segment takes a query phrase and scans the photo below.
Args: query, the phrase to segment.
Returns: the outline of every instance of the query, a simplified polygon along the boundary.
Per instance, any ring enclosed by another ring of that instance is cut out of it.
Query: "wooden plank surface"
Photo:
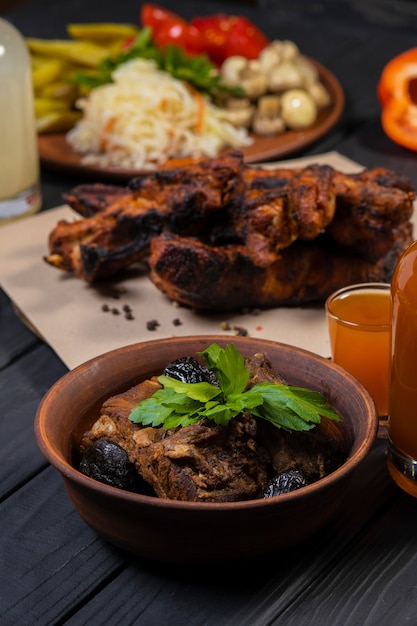
[[[5,293],[0,291],[0,557],[2,579],[0,586],[0,623],[6,625],[92,624],[189,625],[335,625],[417,624],[417,535],[415,531],[417,501],[401,493],[387,476],[383,442],[378,442],[358,471],[346,493],[344,507],[325,529],[296,549],[236,568],[187,569],[144,562],[111,546],[96,535],[73,510],[58,473],[47,464],[37,448],[33,432],[33,421],[38,403],[45,392],[67,369],[57,356],[22,324]],[[386,166],[409,175],[417,186],[416,156],[391,143],[381,131],[376,86],[382,67],[389,58],[415,44],[416,17],[411,14],[412,3],[391,3],[392,20],[386,19],[390,2],[371,0],[367,3],[325,0],[317,4],[298,0],[266,1],[256,4],[229,2],[199,2],[200,13],[239,11],[253,19],[272,37],[294,39],[305,52],[329,68],[340,80],[346,93],[346,109],[339,125],[302,155],[336,150],[366,166]],[[31,0],[7,13],[26,36],[63,37],[68,22],[85,21],[137,21],[139,5],[126,0],[54,3],[49,0]],[[43,210],[61,204],[61,194],[80,181],[65,175],[42,171]],[[196,12],[195,0],[178,0],[175,9],[188,18]]]

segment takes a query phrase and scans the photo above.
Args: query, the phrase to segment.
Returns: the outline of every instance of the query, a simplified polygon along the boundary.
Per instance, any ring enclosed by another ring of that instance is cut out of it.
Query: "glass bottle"
[[[40,209],[41,199],[39,181],[39,164],[30,56],[25,41],[17,29],[5,19],[0,18],[0,180],[0,224],[34,213]]]
[[[391,377],[388,454],[387,457],[388,469],[395,482],[406,492],[417,497],[417,333],[417,240],[404,253],[398,263],[393,275],[391,286],[392,311],[391,352]]]

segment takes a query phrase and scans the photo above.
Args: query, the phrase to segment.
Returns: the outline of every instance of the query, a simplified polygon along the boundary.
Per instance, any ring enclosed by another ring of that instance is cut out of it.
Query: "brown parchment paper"
[[[121,279],[97,286],[91,286],[46,264],[43,258],[48,252],[47,241],[49,233],[60,219],[72,220],[80,217],[66,205],[0,227],[0,284],[14,304],[19,315],[32,330],[44,339],[70,369],[87,360],[112,349],[135,342],[175,336],[184,336],[200,334],[223,334],[233,336],[233,326],[244,327],[251,336],[287,343],[312,351],[326,357],[331,355],[323,306],[285,309],[280,308],[254,313],[221,314],[215,315],[198,313],[183,307],[176,307],[153,286],[145,271],[136,270]],[[341,171],[352,172],[360,170],[361,166],[335,151],[317,156],[278,162],[280,166],[296,167],[314,163],[329,164]],[[153,330],[147,329],[147,323],[156,319],[159,325]],[[223,330],[223,322],[229,323],[230,330]]]

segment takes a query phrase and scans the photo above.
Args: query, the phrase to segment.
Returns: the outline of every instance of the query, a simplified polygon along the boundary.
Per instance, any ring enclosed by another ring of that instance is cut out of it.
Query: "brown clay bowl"
[[[46,394],[38,409],[35,422],[36,439],[44,456],[61,474],[71,502],[83,519],[102,536],[112,543],[137,555],[150,559],[175,563],[206,563],[254,558],[286,548],[304,539],[328,522],[338,508],[351,475],[371,448],[377,434],[378,420],[374,402],[360,383],[337,365],[317,355],[291,346],[270,341],[243,337],[227,337],[223,335],[171,338],[134,344],[108,352],[79,366],[62,377]],[[290,384],[306,387],[323,392],[342,417],[344,431],[350,447],[350,453],[345,463],[335,471],[317,482],[294,492],[272,498],[230,503],[200,503],[176,501],[131,493],[103,484],[85,476],[76,470],[71,462],[82,433],[97,419],[99,406],[108,396],[122,391],[151,375],[160,374],[167,363],[181,356],[195,355],[214,341],[225,347],[230,341],[246,357],[262,351],[277,371],[282,373]]]

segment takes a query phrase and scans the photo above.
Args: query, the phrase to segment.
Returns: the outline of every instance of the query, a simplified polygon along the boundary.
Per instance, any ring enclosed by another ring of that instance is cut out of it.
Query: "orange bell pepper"
[[[381,122],[384,131],[388,137],[396,143],[417,152],[417,48],[413,48],[393,58],[384,68],[377,89],[378,97],[382,107]]]

